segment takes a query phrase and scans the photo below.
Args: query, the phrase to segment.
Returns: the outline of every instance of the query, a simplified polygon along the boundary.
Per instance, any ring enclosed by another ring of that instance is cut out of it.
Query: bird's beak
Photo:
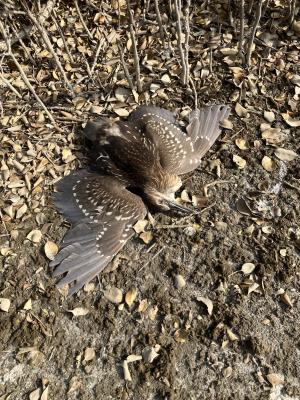
[[[174,210],[189,214],[193,212],[193,210],[178,203],[174,200],[174,201],[169,200],[168,203],[168,207],[169,205],[170,209],[174,209]]]

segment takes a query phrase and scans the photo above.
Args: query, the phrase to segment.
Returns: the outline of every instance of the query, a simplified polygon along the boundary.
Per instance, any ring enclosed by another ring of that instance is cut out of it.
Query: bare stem
[[[294,21],[295,17],[296,4],[296,0],[292,0],[290,6],[290,25],[292,25]]]
[[[240,31],[239,44],[238,48],[240,52],[241,52],[243,48],[244,34],[245,10],[244,4],[244,0],[241,0],[240,5]]]
[[[134,60],[136,74],[137,86],[138,93],[142,93],[142,87],[140,75],[140,67],[139,58],[135,34],[133,27],[134,27],[134,21],[132,12],[130,8],[130,4],[129,0],[126,0],[128,13],[130,22],[129,26],[132,43]]]
[[[182,45],[181,40],[182,36],[181,17],[181,0],[175,0],[175,8],[177,20],[176,22],[177,36],[177,43],[180,57],[181,61],[182,71],[182,80],[183,84],[186,84],[186,67],[184,54]]]
[[[160,35],[163,45],[164,47],[165,45],[165,43],[164,32],[162,20],[159,8],[158,0],[154,0],[156,13],[157,20],[159,28]]]
[[[251,35],[248,46],[247,55],[247,65],[250,66],[251,61],[252,47],[257,29],[260,21],[262,9],[262,6],[263,0],[259,0],[258,5],[257,3],[256,15],[252,30]]]
[[[189,13],[190,7],[190,0],[187,0],[184,15],[185,39],[185,64],[186,68],[185,73],[186,73],[185,80],[186,85],[189,86],[189,80],[190,82],[189,74],[190,70],[189,65],[189,45],[190,27],[189,23],[190,17]]]
[[[92,75],[97,64],[98,56],[99,58],[100,51],[104,43],[104,42],[103,38],[101,38],[98,45],[95,56],[93,63],[93,64],[90,70],[91,72]]]
[[[65,37],[61,29],[57,20],[57,16],[55,10],[53,10],[53,12],[52,19],[60,35],[64,45],[64,47],[66,51],[71,62],[75,62],[74,61],[72,54],[70,52],[69,47],[66,42]]]
[[[79,7],[77,0],[74,0],[74,2],[76,9],[77,12],[81,22],[88,35],[91,40],[93,39],[93,37],[84,20]]]
[[[37,94],[34,89],[18,61],[12,52],[11,47],[10,39],[8,37],[5,30],[4,26],[0,20],[0,31],[6,44],[8,56],[10,56],[19,71],[22,78],[24,82],[35,98],[37,102],[38,102],[45,112],[49,119],[58,130],[58,128],[54,118],[45,105],[41,99]]]
[[[41,24],[41,20],[40,18],[40,23],[29,9],[30,8],[26,7],[26,11],[29,17],[36,27],[40,33],[48,49],[48,50],[51,54],[57,66],[60,71],[65,83],[66,87],[73,93],[73,89],[66,75],[64,68],[63,68],[57,55],[55,52],[48,35],[47,32]]]
[[[124,50],[119,46],[118,45],[119,53],[120,57],[122,66],[127,80],[129,85],[132,91],[133,89],[134,91],[134,86],[128,69],[126,63],[124,59],[123,52]]]
[[[0,73],[0,78],[3,82],[12,92],[16,94],[18,98],[22,98],[21,94],[17,91],[7,79],[1,74]]]

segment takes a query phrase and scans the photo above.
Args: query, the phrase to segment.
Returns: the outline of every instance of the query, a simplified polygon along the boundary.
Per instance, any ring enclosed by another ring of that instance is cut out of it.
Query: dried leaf
[[[254,270],[256,266],[252,263],[244,263],[241,269],[241,271],[245,274],[251,274]]]
[[[269,381],[273,387],[278,385],[282,385],[284,383],[284,379],[285,380],[283,375],[275,373],[271,373],[267,375],[268,382]]]
[[[85,349],[84,354],[84,361],[87,362],[88,362],[94,359],[95,357],[95,350],[96,349],[89,347]]]
[[[299,156],[298,155],[298,154],[292,150],[290,150],[282,148],[277,148],[275,151],[275,153],[276,157],[283,161],[292,161]]]
[[[273,160],[269,157],[268,156],[264,156],[262,160],[262,165],[265,170],[269,172],[272,172],[274,169],[275,168]]]
[[[127,356],[126,361],[128,362],[126,363],[135,362],[141,360],[142,360],[142,356],[140,355],[130,354],[132,355]]]
[[[44,390],[41,396],[40,400],[48,400],[48,398],[49,386],[47,386]]]
[[[6,298],[0,298],[0,310],[4,312],[8,312],[10,307],[11,303],[10,299]]]
[[[41,241],[42,237],[42,232],[39,230],[33,230],[25,237],[34,243],[39,243]]]
[[[253,283],[250,287],[249,285],[248,291],[248,295],[253,292],[257,290],[256,289],[260,288],[259,287],[259,284],[257,283]]]
[[[248,148],[246,140],[242,138],[237,138],[235,141],[236,146],[240,149],[243,150],[247,150]]]
[[[104,295],[105,298],[109,301],[115,304],[117,304],[121,303],[123,298],[123,294],[121,290],[119,288],[115,287],[110,287],[109,289],[105,290]]]
[[[268,144],[277,144],[282,142],[284,138],[283,134],[281,133],[281,129],[279,128],[268,128],[262,132],[262,138],[266,140]]]
[[[207,308],[208,314],[211,315],[212,315],[213,307],[213,303],[209,298],[203,297],[197,297],[197,300],[205,304]]]
[[[153,347],[147,347],[143,349],[142,354],[143,358],[145,362],[152,363],[154,359],[158,357],[159,355],[155,350]]]
[[[127,117],[129,115],[129,111],[124,108],[119,108],[112,110],[119,116],[123,117]]]
[[[53,260],[55,256],[58,252],[58,247],[55,243],[51,241],[47,241],[45,245],[44,250],[46,256],[49,260]]]
[[[135,300],[137,296],[137,290],[136,288],[132,288],[126,293],[125,297],[125,301],[128,306],[131,307]]]
[[[233,162],[237,165],[239,169],[241,169],[245,168],[246,164],[246,160],[241,157],[237,155],[233,155]]]
[[[32,300],[30,299],[27,301],[26,302],[23,307],[23,310],[31,310],[32,308]]]
[[[27,209],[28,208],[26,204],[24,204],[17,210],[16,214],[16,218],[18,219],[22,218],[22,216],[26,213]]]
[[[144,232],[139,235],[139,236],[143,241],[145,244],[149,244],[152,241],[153,237],[152,233],[150,232]]]
[[[138,234],[145,231],[145,229],[148,224],[148,220],[139,220],[133,227],[133,228],[137,234]]]
[[[40,390],[41,392],[40,388],[39,388],[35,390],[29,394],[29,400],[39,400],[40,398]]]
[[[283,113],[281,114],[283,118],[289,126],[294,127],[299,127],[300,125],[300,120],[292,119],[289,114],[285,113]]]
[[[271,123],[275,120],[275,116],[274,112],[270,111],[264,111],[264,116],[265,120],[269,122],[270,123]]]
[[[69,312],[73,314],[73,316],[77,317],[78,316],[84,316],[88,314],[89,312],[89,310],[85,308],[81,307],[77,307],[72,310],[66,310]]]
[[[220,122],[220,126],[226,129],[231,130],[233,129],[233,124],[230,120],[226,119],[225,119]]]
[[[123,367],[124,379],[127,381],[131,382],[132,380],[131,375],[129,370],[127,361],[124,360],[123,363]]]
[[[243,117],[247,117],[245,118],[249,117],[249,114],[246,108],[245,108],[241,105],[238,103],[236,103],[235,110],[238,116]]]

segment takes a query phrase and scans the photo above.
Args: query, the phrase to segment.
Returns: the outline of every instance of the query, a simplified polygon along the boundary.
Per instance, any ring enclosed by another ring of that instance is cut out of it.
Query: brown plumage
[[[171,112],[157,107],[141,106],[131,114],[127,120],[113,123],[108,120],[87,123],[84,131],[86,136],[92,143],[91,155],[94,173],[83,170],[71,174],[59,182],[54,199],[55,205],[65,218],[72,223],[72,227],[64,238],[60,251],[50,265],[56,266],[54,277],[66,273],[59,283],[59,286],[75,283],[68,293],[73,294],[102,271],[134,233],[132,226],[136,221],[145,217],[148,202],[161,210],[178,209],[183,211],[187,210],[175,202],[175,192],[182,186],[179,176],[197,168],[203,156],[210,148],[220,134],[219,123],[229,115],[228,107],[220,105],[195,110],[190,114],[189,123],[184,133]],[[141,191],[141,197],[135,194]]]

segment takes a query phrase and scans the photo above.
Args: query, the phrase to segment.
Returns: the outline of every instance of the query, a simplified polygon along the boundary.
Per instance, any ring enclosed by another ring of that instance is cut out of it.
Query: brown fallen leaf
[[[292,127],[299,127],[300,125],[300,120],[294,119],[287,113],[283,113],[281,114],[283,118],[288,125]]]
[[[290,150],[282,148],[277,148],[275,151],[275,153],[276,157],[283,161],[292,161],[299,156],[298,155],[298,154],[292,150]]]
[[[270,157],[266,156],[264,156],[262,160],[262,165],[265,170],[269,172],[272,172],[274,170],[275,166],[273,161]]]

